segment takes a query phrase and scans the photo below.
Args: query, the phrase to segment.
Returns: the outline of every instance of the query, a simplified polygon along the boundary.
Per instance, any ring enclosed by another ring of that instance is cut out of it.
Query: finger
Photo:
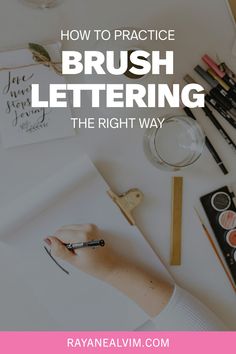
[[[75,230],[82,231],[90,233],[97,233],[99,229],[98,228],[96,225],[92,224],[73,224],[69,225],[65,225],[61,226],[59,230]]]
[[[60,227],[60,230],[78,230],[83,229],[83,225],[85,224],[73,224],[69,225],[64,225]]]
[[[88,234],[83,231],[67,229],[60,229],[55,232],[54,236],[64,243],[71,243],[84,242],[88,241]]]
[[[56,231],[54,235],[60,240],[63,242],[84,242],[98,238],[100,235],[99,229],[94,225],[90,224],[85,224],[87,225],[83,225],[83,227],[75,229],[71,229],[71,225],[66,228],[60,228],[60,229]]]
[[[74,253],[67,249],[63,242],[62,242],[58,239],[55,237],[48,237],[47,240],[48,240],[52,243],[50,244],[51,250],[51,252],[54,257],[58,257],[70,263],[73,263],[76,256]]]

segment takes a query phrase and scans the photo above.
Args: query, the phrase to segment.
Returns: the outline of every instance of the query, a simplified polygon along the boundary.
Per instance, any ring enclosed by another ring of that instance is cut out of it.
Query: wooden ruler
[[[181,258],[182,230],[182,206],[183,184],[183,177],[173,177],[172,184],[172,213],[171,236],[171,253],[170,264],[173,265],[181,265]]]

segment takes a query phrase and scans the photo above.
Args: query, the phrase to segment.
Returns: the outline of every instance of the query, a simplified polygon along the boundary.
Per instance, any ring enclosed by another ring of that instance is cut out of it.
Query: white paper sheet
[[[232,51],[233,55],[236,56],[236,40],[235,40]]]
[[[168,274],[156,255],[136,227],[130,226],[120,211],[107,194],[108,186],[89,159],[83,158],[82,161],[68,166],[63,170],[40,186],[13,203],[5,211],[0,227],[2,239],[13,246],[21,254],[24,261],[24,273],[32,288],[34,294],[47,310],[49,315],[56,320],[51,329],[78,330],[130,330],[139,326],[147,319],[147,315],[135,304],[125,296],[106,284],[64,264],[63,264],[72,275],[67,275],[58,268],[46,253],[43,247],[43,238],[54,233],[61,225],[92,222],[98,225],[103,233],[117,250],[136,262],[168,278]],[[6,215],[10,213],[10,218]]]
[[[33,296],[32,290],[30,284],[22,271],[18,266],[22,261],[20,254],[16,252],[13,248],[1,242],[0,243],[0,331],[15,330],[39,330],[43,328],[46,330],[52,327],[55,322],[55,319],[51,318],[46,309],[42,304],[37,297]]]

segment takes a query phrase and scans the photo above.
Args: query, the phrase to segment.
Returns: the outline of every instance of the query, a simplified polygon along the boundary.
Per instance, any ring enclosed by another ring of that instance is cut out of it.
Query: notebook
[[[50,319],[45,318],[45,328],[53,330],[132,330],[138,327],[148,319],[146,313],[124,295],[105,283],[69,266],[65,263],[60,263],[70,272],[69,276],[62,271],[50,258],[43,247],[43,240],[45,236],[53,234],[61,225],[87,223],[91,222],[97,224],[114,249],[148,270],[155,272],[161,277],[171,279],[167,271],[138,228],[130,225],[117,206],[108,195],[109,186],[101,176],[93,164],[87,157],[83,157],[63,169],[43,183],[9,205],[1,209],[0,236],[2,241],[8,244],[21,257],[21,262],[17,263],[29,285],[33,296],[47,313]],[[4,326],[0,316],[0,327]]]

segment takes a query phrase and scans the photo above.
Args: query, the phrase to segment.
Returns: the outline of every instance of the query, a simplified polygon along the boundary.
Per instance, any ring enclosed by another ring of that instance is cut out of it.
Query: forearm
[[[158,278],[158,276],[146,271],[146,270],[139,268],[132,264],[128,263],[121,265],[113,271],[108,279],[108,283],[119,290],[125,294],[139,305],[150,317],[154,317],[158,315],[162,309],[166,306],[170,299],[173,292],[173,286],[167,282],[163,281],[164,280]]]
[[[84,250],[78,250],[78,255],[74,252],[72,252],[65,247],[65,243],[84,242],[99,239],[100,233],[97,227],[92,224],[86,224],[82,225],[65,225],[55,232],[55,236],[48,237],[45,241],[51,248],[52,256],[60,258],[76,267],[82,271],[111,285],[125,294],[142,308],[149,316],[153,317],[159,314],[162,309],[167,305],[173,292],[173,286],[159,278],[157,274],[153,274],[149,271],[137,266],[114,253],[109,247],[109,243],[104,247],[100,247],[95,251],[91,249]]]

